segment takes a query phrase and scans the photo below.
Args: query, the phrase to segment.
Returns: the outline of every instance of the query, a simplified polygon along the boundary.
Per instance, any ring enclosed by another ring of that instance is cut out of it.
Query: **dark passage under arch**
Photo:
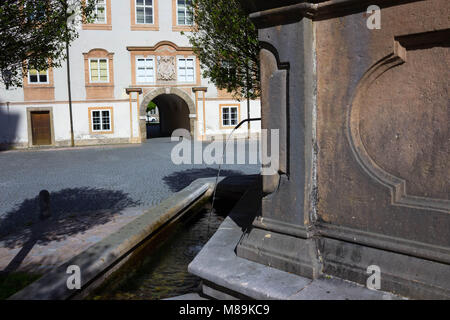
[[[170,136],[174,130],[181,128],[185,129],[190,132],[189,107],[185,101],[177,95],[173,94],[161,94],[154,98],[152,101],[157,105],[159,113],[159,130],[152,124],[147,124],[147,138],[162,137]]]

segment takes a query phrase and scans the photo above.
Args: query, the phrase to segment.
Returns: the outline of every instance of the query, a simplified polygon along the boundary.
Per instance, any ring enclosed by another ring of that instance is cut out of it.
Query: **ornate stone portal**
[[[368,266],[377,265],[381,272],[381,289],[415,298],[450,298],[450,263],[449,138],[448,117],[449,103],[450,23],[446,14],[450,8],[450,3],[445,0],[413,1],[294,1],[290,0],[268,1],[242,0],[258,28],[261,45],[262,128],[280,128],[280,169],[277,175],[263,177],[262,215],[253,221],[253,227],[242,239],[237,247],[238,256],[311,278],[332,275],[366,285]],[[368,30],[366,10],[369,4],[381,7],[381,29]]]
[[[180,85],[177,81],[177,56],[184,57],[193,57],[194,53],[191,47],[178,47],[175,43],[168,41],[161,41],[153,46],[128,46],[127,49],[130,53],[130,61],[132,72],[136,69],[136,61],[138,57],[154,57],[156,83],[141,84],[136,81],[136,74],[132,74],[132,87],[141,87],[144,96],[139,101],[139,123],[141,140],[144,142],[147,136],[146,123],[146,108],[149,102],[161,95],[174,95],[181,99],[186,103],[189,110],[186,116],[190,125],[191,135],[194,135],[194,130],[196,121],[196,102],[189,86],[196,87],[201,84],[200,66],[197,58],[195,62],[195,83],[183,83]],[[172,102],[179,99],[175,98]]]

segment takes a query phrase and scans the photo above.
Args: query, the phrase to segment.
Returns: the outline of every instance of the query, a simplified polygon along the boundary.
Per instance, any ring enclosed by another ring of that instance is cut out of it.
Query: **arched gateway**
[[[196,115],[196,109],[195,104],[189,94],[182,90],[174,87],[164,87],[162,88],[155,89],[146,93],[139,108],[140,118],[140,125],[141,135],[143,142],[147,138],[146,121],[145,119],[147,107],[150,101],[154,101],[157,105],[160,112],[161,130],[164,135],[170,136],[173,130],[180,128],[184,128],[190,131],[192,137],[194,134],[194,121],[196,120],[189,115]]]

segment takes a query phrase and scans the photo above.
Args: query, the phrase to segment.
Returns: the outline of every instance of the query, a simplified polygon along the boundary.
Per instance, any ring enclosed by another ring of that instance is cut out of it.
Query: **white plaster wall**
[[[98,103],[89,103],[77,104],[73,106],[73,111],[74,133],[75,140],[82,140],[97,139],[130,138],[130,117],[129,102]],[[113,117],[112,122],[114,126],[114,130],[110,133],[100,134],[90,133],[89,110],[92,107],[113,107]],[[133,126],[136,125],[137,120],[134,120]],[[68,118],[68,113],[65,117]],[[69,138],[70,136],[70,130],[69,132]]]
[[[71,139],[70,130],[70,123],[69,108],[68,104],[57,104],[53,105],[48,105],[53,107],[53,121],[54,133],[55,141],[67,141]]]
[[[75,142],[79,140],[123,138],[130,138],[130,106],[128,101],[123,102],[103,103],[102,102],[74,103],[72,107],[73,113],[74,134]],[[55,142],[70,141],[71,136],[70,131],[70,116],[68,104],[47,103],[49,104],[34,104],[12,105],[0,104],[0,143],[28,143],[27,114],[27,108],[41,108],[52,107],[53,113],[53,123]],[[106,134],[90,134],[89,107],[113,107],[113,116],[114,132]],[[138,127],[138,119],[136,102],[133,102],[133,134],[135,138],[139,135]]]
[[[208,135],[221,134],[226,133],[226,134],[230,133],[233,129],[220,129],[220,105],[225,105],[229,104],[231,105],[240,104],[240,117],[239,122],[247,118],[247,101],[225,100],[214,100],[212,101],[206,101],[205,109],[206,117],[206,134]],[[250,100],[250,118],[260,118],[260,100]],[[261,121],[255,121],[250,123],[250,132],[260,132],[261,126]],[[234,132],[237,134],[240,133],[246,133],[248,128],[246,123]],[[199,108],[200,114],[199,118],[203,121],[203,105],[201,100],[199,103]],[[203,124],[201,124],[201,132],[203,132]]]

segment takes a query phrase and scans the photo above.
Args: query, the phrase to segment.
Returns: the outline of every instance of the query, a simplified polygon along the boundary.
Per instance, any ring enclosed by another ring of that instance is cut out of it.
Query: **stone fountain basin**
[[[204,178],[195,180],[187,187],[155,206],[147,210],[143,214],[120,229],[54,269],[9,298],[11,300],[63,300],[84,297],[106,280],[110,274],[116,270],[131,257],[136,248],[149,241],[158,232],[177,221],[180,217],[189,212],[195,207],[200,205],[212,196],[215,178]],[[81,272],[81,289],[68,289],[67,280],[72,275],[67,273],[68,266],[77,265]]]

